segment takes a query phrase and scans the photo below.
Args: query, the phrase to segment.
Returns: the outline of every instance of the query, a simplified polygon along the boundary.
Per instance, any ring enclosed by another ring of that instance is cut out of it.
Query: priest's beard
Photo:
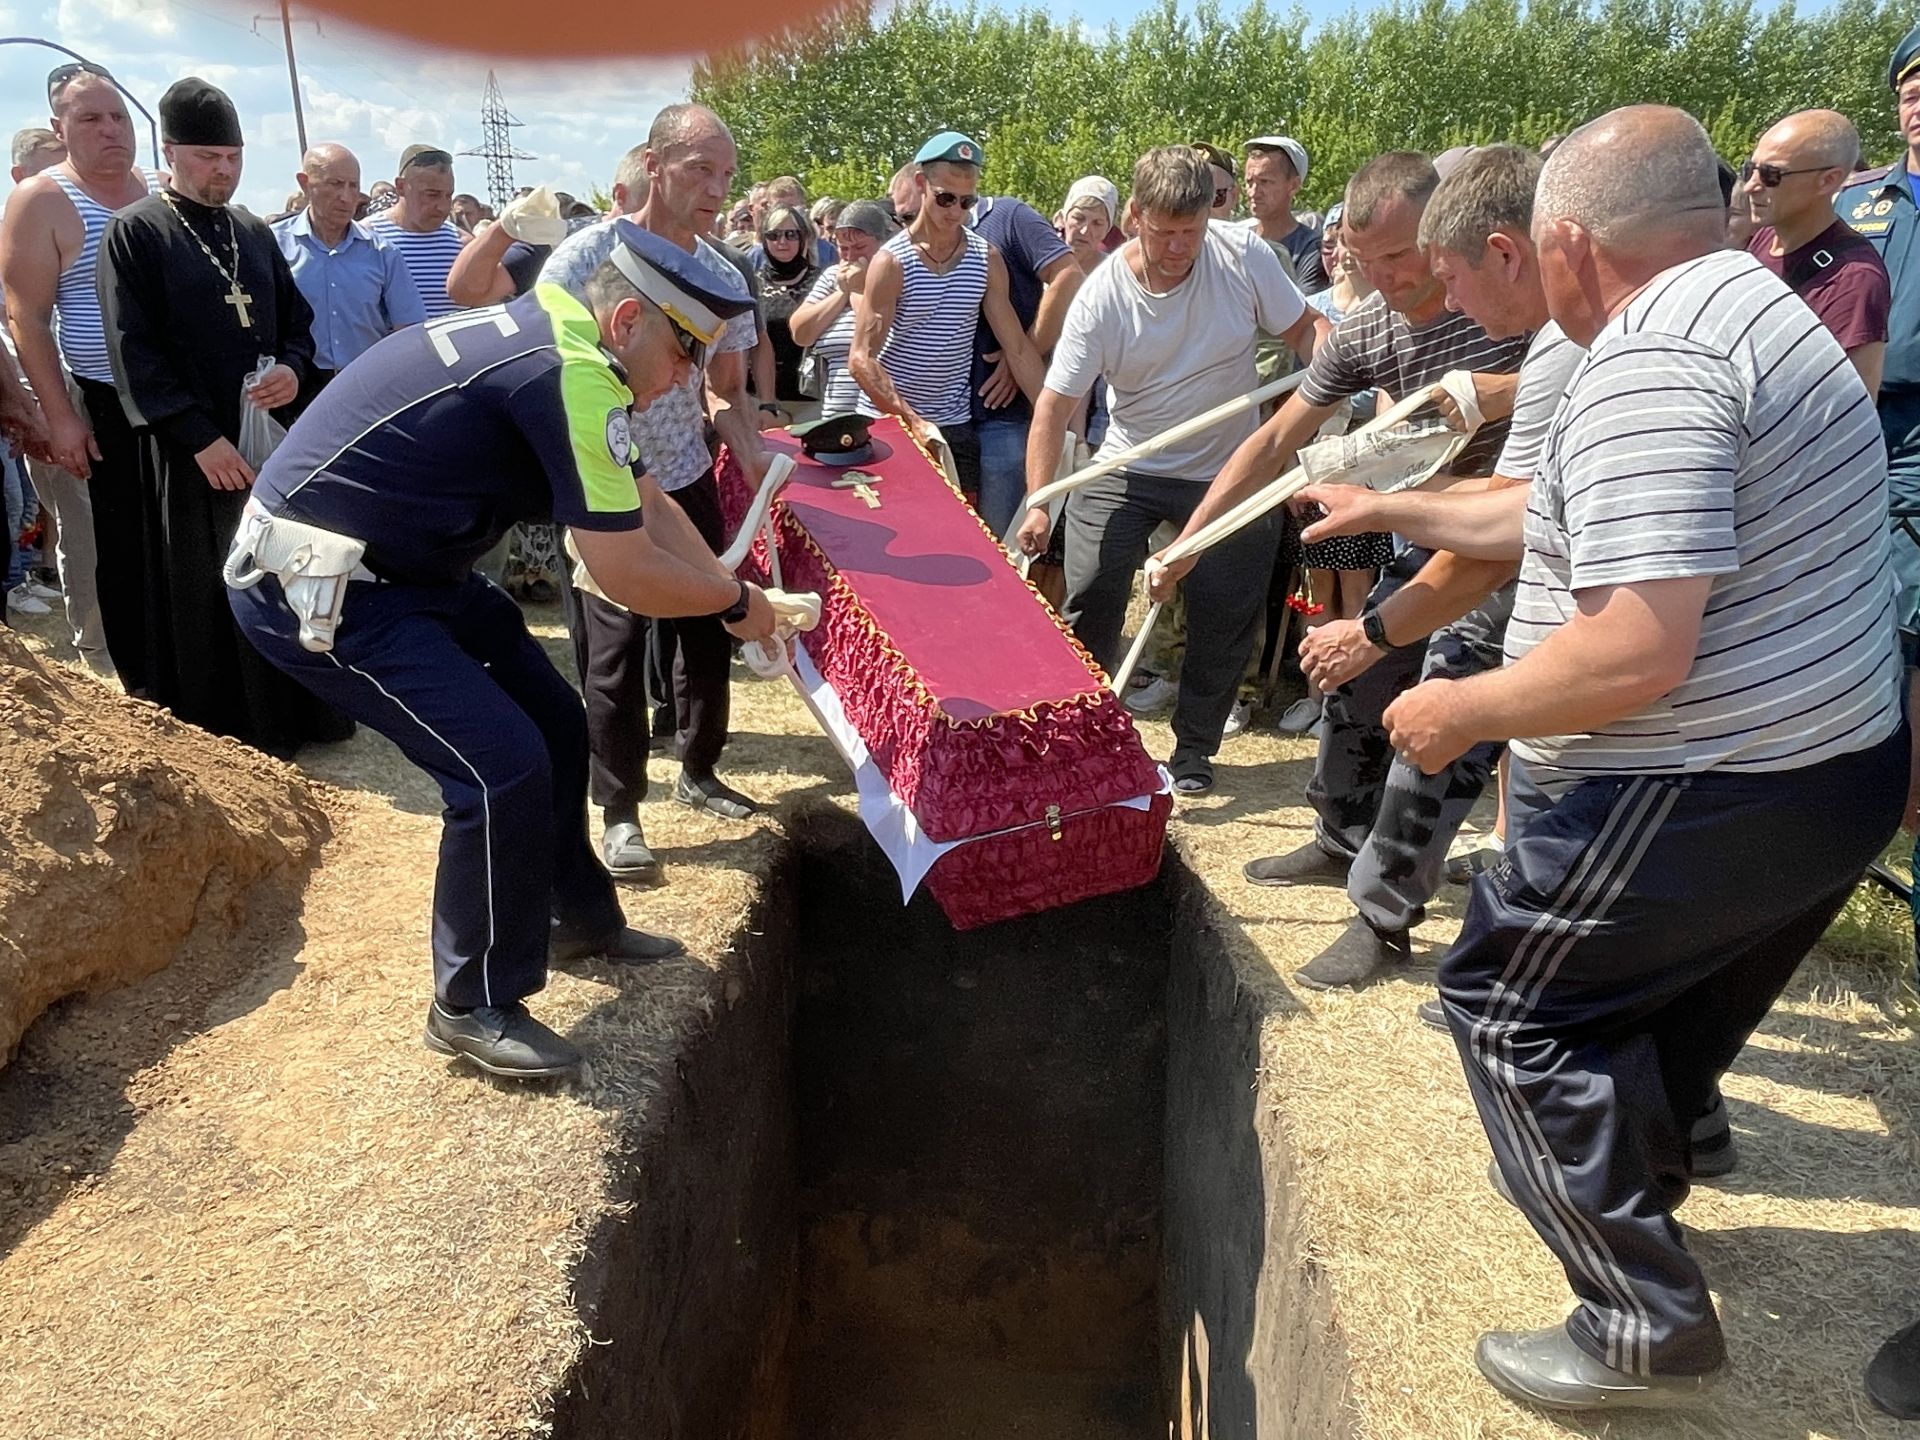
[[[209,180],[204,186],[194,186],[186,182],[176,173],[173,180],[173,188],[184,197],[209,208],[217,208],[228,204],[235,190],[237,182],[220,179]]]

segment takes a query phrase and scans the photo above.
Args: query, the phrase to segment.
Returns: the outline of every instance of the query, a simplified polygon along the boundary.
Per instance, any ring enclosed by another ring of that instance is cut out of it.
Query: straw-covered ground
[[[692,957],[645,973],[556,975],[538,1011],[600,1055],[584,1085],[555,1092],[485,1083],[420,1049],[437,799],[380,739],[367,736],[306,758],[334,827],[295,929],[250,935],[258,962],[215,993],[177,971],[54,1012],[0,1076],[0,1311],[7,1382],[0,1437],[486,1437],[542,1433],[542,1398],[589,1339],[572,1309],[571,1267],[612,1201],[620,1138],[643,1132],[680,1049],[751,982],[729,950],[794,807],[847,794],[840,764],[789,691],[741,682],[728,777],[778,806],[770,820],[734,827],[661,802],[644,816],[670,884],[628,895],[633,918],[686,936]],[[1913,1232],[1920,1219],[1915,1120],[1920,1062],[1894,977],[1905,940],[1889,908],[1864,900],[1776,1013],[1727,1084],[1744,1165],[1726,1184],[1697,1192],[1683,1212],[1727,1317],[1737,1377],[1704,1415],[1574,1427],[1510,1407],[1476,1377],[1469,1353],[1481,1328],[1549,1323],[1565,1310],[1564,1280],[1520,1220],[1485,1186],[1486,1149],[1447,1042],[1413,1018],[1457,915],[1457,892],[1420,934],[1425,954],[1410,974],[1355,995],[1300,995],[1267,1025],[1261,1103],[1278,1111],[1300,1158],[1301,1208],[1352,1364],[1355,1431],[1377,1437],[1697,1436],[1758,1437],[1896,1435],[1858,1396],[1858,1370],[1880,1337],[1920,1309]],[[1228,745],[1216,795],[1180,808],[1174,839],[1211,887],[1249,984],[1270,988],[1339,932],[1340,896],[1255,890],[1237,879],[1243,861],[1303,839],[1309,745],[1257,731]],[[164,1044],[130,1046],[156,1013],[166,1018]]]

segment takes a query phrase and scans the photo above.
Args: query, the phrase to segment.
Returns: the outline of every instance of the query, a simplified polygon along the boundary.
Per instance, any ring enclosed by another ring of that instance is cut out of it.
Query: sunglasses
[[[444,150],[430,149],[421,151],[408,160],[404,169],[420,167],[452,169],[453,156]]]
[[[1216,188],[1213,193],[1212,208],[1218,208],[1228,204],[1232,194],[1232,186]]]
[[[1764,188],[1777,188],[1787,176],[1803,174],[1814,174],[1831,167],[1807,167],[1791,169],[1769,164],[1756,164],[1748,159],[1740,166],[1739,176],[1742,183],[1746,183],[1757,174]]]
[[[112,82],[112,77],[107,71],[89,63],[81,62],[69,62],[54,68],[47,76],[47,94],[50,103],[62,87],[80,75],[94,75]]]
[[[902,211],[896,210],[890,212],[895,223],[902,226],[911,225],[917,217],[918,211]]]
[[[976,207],[979,198],[977,194],[969,194],[961,195],[937,189],[931,192],[935,203],[944,208],[951,208],[957,204],[963,209],[970,211]]]
[[[706,343],[668,314],[674,336],[682,353],[696,371],[703,370],[708,347]]]
[[[765,232],[763,239],[771,241],[796,242],[802,238],[799,230],[790,228]]]

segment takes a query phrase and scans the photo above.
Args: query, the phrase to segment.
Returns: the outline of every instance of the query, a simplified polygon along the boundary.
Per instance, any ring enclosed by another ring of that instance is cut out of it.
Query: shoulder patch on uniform
[[[1889,165],[1857,171],[1849,175],[1844,183],[1845,187],[1882,180],[1891,173],[1893,167]]]
[[[632,449],[631,426],[628,411],[623,407],[615,407],[609,411],[605,424],[605,437],[610,456],[616,465],[624,467],[631,464]]]

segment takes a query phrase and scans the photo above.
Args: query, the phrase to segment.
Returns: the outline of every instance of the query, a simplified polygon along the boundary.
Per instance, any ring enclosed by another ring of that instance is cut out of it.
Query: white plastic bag
[[[237,449],[245,463],[257,473],[285,436],[285,430],[268,411],[256,405],[251,398],[253,387],[278,363],[273,356],[261,356],[258,361],[256,369],[243,384],[241,400],[241,422]]]

